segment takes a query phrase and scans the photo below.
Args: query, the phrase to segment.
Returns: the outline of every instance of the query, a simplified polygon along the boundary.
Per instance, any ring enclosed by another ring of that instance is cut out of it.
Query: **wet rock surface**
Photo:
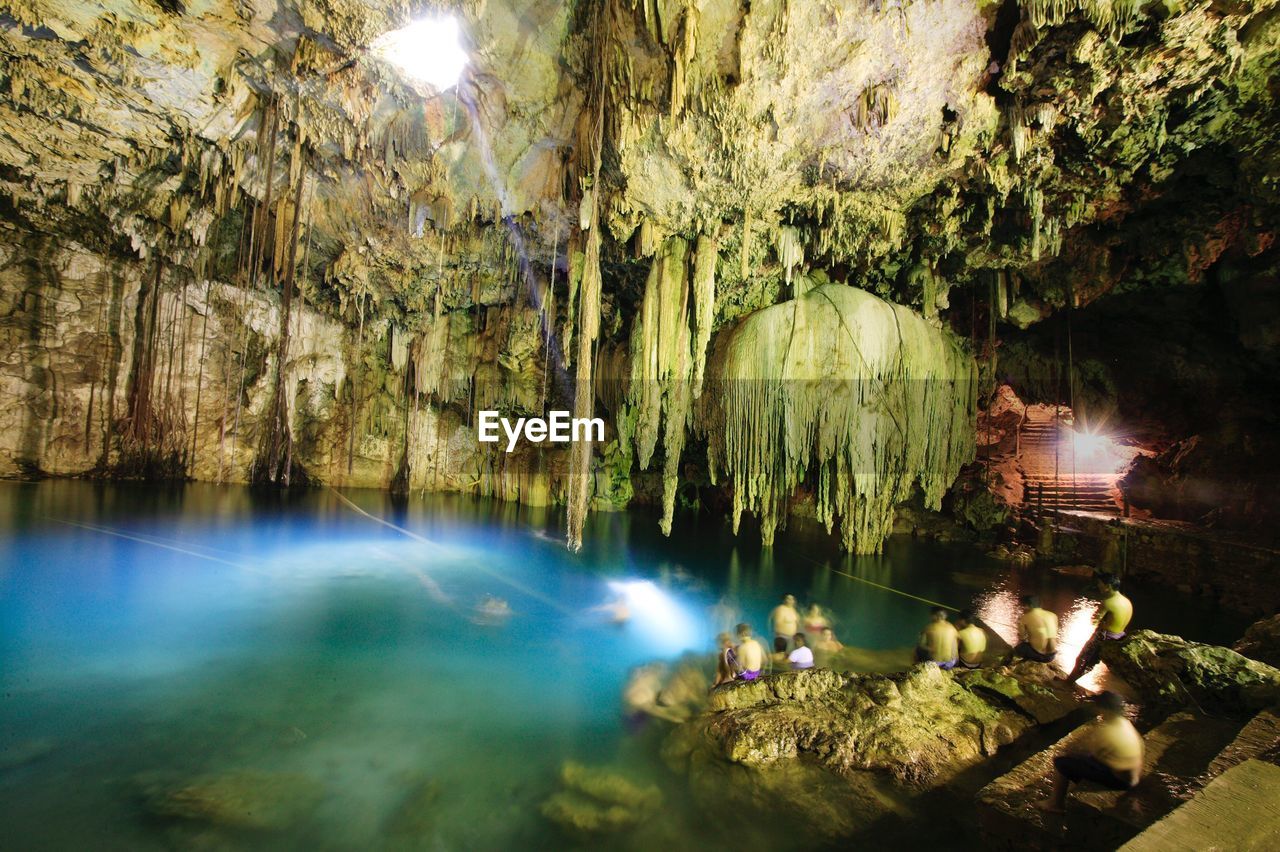
[[[744,807],[787,805],[799,819],[831,837],[841,836],[877,817],[899,811],[910,794],[941,785],[1038,724],[1061,718],[1079,706],[1073,694],[1055,681],[1050,668],[1026,662],[1013,667],[951,674],[927,664],[898,675],[844,675],[824,669],[783,673],[713,691],[709,713],[672,731],[664,746],[664,758],[674,770],[688,775],[695,800],[723,803],[726,797]],[[817,785],[823,795],[805,795]]]
[[[1172,707],[1196,706],[1203,711],[1240,715],[1255,712],[1280,702],[1280,670],[1246,657],[1230,649],[1186,641],[1178,637],[1143,630],[1132,634],[1122,641],[1104,643],[1102,659],[1112,671],[1137,691],[1144,703]]]
[[[1249,627],[1241,640],[1233,646],[1234,650],[1245,656],[1274,667],[1280,668],[1280,614],[1257,621]]]

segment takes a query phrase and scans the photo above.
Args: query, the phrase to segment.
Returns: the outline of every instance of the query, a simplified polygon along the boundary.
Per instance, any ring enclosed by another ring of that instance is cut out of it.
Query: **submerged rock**
[[[144,797],[150,811],[156,816],[201,822],[235,829],[281,830],[291,827],[313,811],[323,796],[323,786],[302,774],[256,770],[237,770],[230,772],[201,776],[176,786],[149,784],[144,788]]]
[[[1190,704],[1209,712],[1243,713],[1256,711],[1280,702],[1280,670],[1246,657],[1230,649],[1186,641],[1179,637],[1142,630],[1122,641],[1104,643],[1102,659],[1112,671],[1136,689],[1144,702],[1177,707]]]
[[[394,811],[389,816],[384,826],[384,833],[390,839],[398,843],[420,842],[430,837],[436,827],[437,815],[436,805],[440,792],[439,784],[431,779],[420,779],[417,783],[413,784]]]
[[[21,768],[44,759],[56,751],[58,746],[54,740],[47,738],[41,738],[6,744],[0,748],[0,773]]]
[[[570,761],[562,765],[561,776],[562,789],[543,801],[541,812],[546,818],[572,833],[591,834],[612,832],[634,826],[655,812],[662,805],[662,792],[654,785],[642,785],[635,783],[619,772],[607,769],[590,767]]]

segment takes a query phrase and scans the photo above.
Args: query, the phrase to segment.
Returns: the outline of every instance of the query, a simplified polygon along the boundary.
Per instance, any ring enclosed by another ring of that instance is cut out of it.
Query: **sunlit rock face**
[[[470,0],[452,4],[469,62],[458,84],[440,92],[407,76],[373,48],[381,36],[431,9],[395,2],[4,2],[0,38],[0,180],[5,248],[0,473],[186,477],[467,491],[569,507],[570,542],[577,542],[585,510],[624,507],[635,494],[660,494],[669,531],[680,484],[718,472],[738,509],[760,515],[766,538],[785,521],[795,491],[823,490],[823,515],[851,549],[876,549],[911,482],[932,502],[968,449],[974,386],[931,402],[930,458],[908,437],[888,479],[867,486],[823,471],[834,455],[780,448],[773,466],[733,466],[720,443],[736,429],[713,391],[718,352],[745,326],[804,306],[810,336],[836,328],[810,291],[874,292],[922,350],[945,351],[944,373],[965,376],[985,317],[1029,327],[1065,308],[1179,288],[1222,287],[1245,352],[1273,356],[1272,294],[1277,173],[1274,79],[1280,26],[1271,1],[1194,5],[918,3],[645,0],[568,3]],[[534,415],[553,407],[606,417],[608,445],[575,453],[535,448],[510,457],[477,448],[473,417],[480,406]],[[883,374],[907,381],[921,363],[907,359]],[[885,434],[850,412],[845,428]],[[885,328],[866,326],[857,334],[884,340]]]

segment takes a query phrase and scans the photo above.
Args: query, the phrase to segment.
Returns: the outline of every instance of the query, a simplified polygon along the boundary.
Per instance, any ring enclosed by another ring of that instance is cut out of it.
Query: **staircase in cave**
[[[1078,511],[1116,515],[1120,514],[1122,506],[1118,484],[1119,474],[1106,465],[1099,466],[1084,458],[1077,458],[1070,428],[1055,420],[1052,408],[1047,406],[1028,406],[1026,419],[1020,429],[1018,453],[1024,488],[1024,503],[1027,507],[1040,508],[1051,511]]]

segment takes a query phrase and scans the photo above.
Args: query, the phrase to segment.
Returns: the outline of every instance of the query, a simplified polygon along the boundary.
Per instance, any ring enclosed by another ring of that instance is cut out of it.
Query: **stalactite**
[[[694,358],[692,395],[696,399],[701,396],[705,371],[707,349],[713,328],[715,312],[715,283],[719,253],[718,238],[704,234],[699,236],[696,245],[693,278],[695,339],[693,352]]]
[[[591,158],[588,183],[592,188],[586,216],[586,239],[581,278],[577,295],[577,354],[575,362],[574,418],[591,418],[594,408],[594,389],[592,379],[595,343],[599,331],[601,302],[601,270],[600,197],[603,187],[600,182],[605,128],[605,104],[610,87],[610,64],[607,60],[609,43],[605,35],[611,31],[615,1],[610,0],[595,9],[593,25],[593,78],[589,93],[589,122],[584,137]],[[567,543],[570,550],[579,551],[591,494],[592,442],[578,441],[570,445],[567,521]]]
[[[839,524],[845,548],[857,552],[876,552],[891,529],[894,505],[908,499],[917,483],[928,506],[937,508],[946,489],[972,455],[976,376],[974,362],[952,338],[909,310],[852,287],[826,284],[797,299],[755,313],[720,338],[709,372],[700,427],[706,434],[712,476],[726,475],[732,482],[735,531],[743,510],[757,514],[766,545],[786,519],[788,500],[809,475],[816,476],[819,515]]]
[[[791,285],[794,268],[804,262],[804,250],[799,231],[791,226],[783,226],[778,229],[776,241],[776,249],[779,260],[783,266],[785,282],[789,286]]]
[[[690,349],[694,344],[690,321],[691,306],[688,270],[688,245],[682,237],[667,239],[651,265],[639,314],[633,329],[631,344],[631,368],[627,412],[622,421],[631,425],[640,468],[648,468],[661,431],[664,451],[662,532],[670,534],[680,455],[683,449],[692,394],[693,355]]]

